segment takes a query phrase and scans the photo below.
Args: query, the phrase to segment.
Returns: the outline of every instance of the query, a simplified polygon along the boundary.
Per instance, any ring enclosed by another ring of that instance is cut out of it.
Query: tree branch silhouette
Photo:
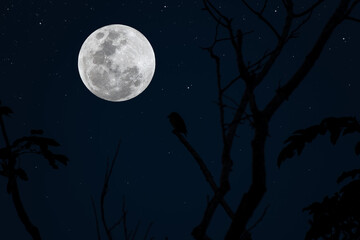
[[[200,156],[196,151],[185,138],[181,134],[176,131],[173,131],[173,134],[175,134],[187,149],[191,154],[198,164],[206,180],[209,184],[213,190],[214,192],[218,192],[218,187],[214,180],[212,175],[210,171],[208,169],[206,165]],[[221,204],[226,212],[230,218],[233,218],[234,214],[233,212],[224,199],[220,199],[221,203]]]
[[[281,106],[304,80],[307,75],[315,65],[321,54],[325,45],[339,24],[346,20],[354,20],[350,15],[352,11],[358,4],[360,0],[340,0],[335,10],[327,21],[320,34],[303,61],[292,76],[286,81],[284,85],[279,87],[273,96],[265,105],[263,109],[258,108],[255,90],[265,79],[289,41],[296,38],[298,34],[309,21],[313,13],[325,0],[319,0],[303,11],[295,11],[293,0],[281,0],[286,11],[282,30],[277,30],[271,22],[264,17],[268,3],[266,0],[259,10],[252,7],[249,1],[241,0],[246,8],[272,31],[277,40],[273,49],[266,51],[263,56],[257,59],[251,64],[245,64],[247,58],[243,51],[243,45],[246,34],[240,29],[234,27],[231,19],[224,14],[209,0],[203,0],[204,9],[216,21],[215,37],[210,47],[204,49],[208,51],[215,64],[216,83],[218,90],[217,100],[220,116],[220,122],[222,138],[221,171],[218,188],[212,177],[211,173],[205,170],[207,166],[202,166],[202,160],[187,141],[181,134],[175,134],[183,144],[200,166],[205,177],[214,191],[214,195],[208,203],[201,221],[199,225],[195,227],[192,233],[193,237],[198,240],[209,239],[206,232],[217,207],[220,203],[224,207],[224,197],[230,190],[229,178],[233,163],[231,155],[235,136],[239,125],[245,120],[249,120],[254,133],[251,143],[252,153],[252,177],[250,186],[240,201],[231,221],[230,225],[224,240],[234,240],[244,238],[248,232],[246,228],[266,192],[265,146],[269,130],[269,124],[273,116]],[[238,76],[228,82],[222,78],[221,69],[221,57],[216,52],[216,46],[220,43],[229,43],[235,53]],[[225,101],[230,99],[233,104],[239,96],[233,97],[223,93],[233,87],[236,82],[244,83],[243,93],[232,118],[228,120],[225,118],[227,109],[234,110],[229,108]],[[229,36],[219,37],[219,28],[223,28]],[[249,108],[250,114],[246,113]]]
[[[110,181],[116,161],[119,157],[119,154],[121,142],[119,142],[116,148],[115,153],[111,161],[112,162],[107,161],[107,167],[105,173],[104,182],[101,193],[100,198],[100,219],[107,238],[109,240],[113,240],[113,231],[118,228],[122,226],[122,230],[124,235],[124,240],[135,240],[140,226],[140,222],[136,225],[134,230],[129,230],[127,222],[127,213],[125,201],[125,197],[123,197],[123,202],[121,210],[122,214],[120,218],[111,225],[110,226],[106,219],[105,206],[105,199],[109,190],[109,185]],[[97,236],[98,240],[102,240],[100,229],[99,217],[97,213],[94,199],[91,197],[96,226]],[[144,235],[144,240],[148,239],[149,234],[153,223],[151,222],[148,226]]]

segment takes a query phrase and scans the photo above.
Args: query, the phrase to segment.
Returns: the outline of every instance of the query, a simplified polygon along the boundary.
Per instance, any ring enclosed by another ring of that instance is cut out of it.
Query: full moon
[[[145,36],[134,28],[125,25],[117,24],[103,26],[90,34],[81,47],[78,57],[78,68],[80,76],[84,84],[93,94],[102,99],[114,102],[126,101],[137,96],[147,88],[151,81],[155,71],[155,55],[151,45]]]

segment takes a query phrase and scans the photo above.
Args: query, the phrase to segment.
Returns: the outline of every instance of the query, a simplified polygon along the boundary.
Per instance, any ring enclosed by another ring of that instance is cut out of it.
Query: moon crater
[[[152,47],[146,38],[138,31],[128,26],[116,24],[118,25],[109,25],[101,28],[92,33],[85,41],[82,46],[79,54],[78,63],[79,72],[82,80],[86,87],[95,95],[106,100],[116,102],[129,100],[135,97],[145,90],[150,83],[155,71],[155,56]]]

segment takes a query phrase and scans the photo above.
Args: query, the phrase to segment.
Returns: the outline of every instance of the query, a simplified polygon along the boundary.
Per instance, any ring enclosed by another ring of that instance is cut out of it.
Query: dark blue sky
[[[134,228],[139,219],[142,223],[140,232],[144,232],[145,226],[153,221],[152,235],[158,240],[167,236],[172,240],[191,239],[190,232],[200,221],[206,205],[206,195],[213,195],[195,161],[173,134],[166,115],[173,111],[179,112],[187,123],[189,141],[201,155],[217,181],[220,169],[221,136],[217,101],[215,67],[207,52],[200,49],[212,43],[216,25],[208,13],[201,10],[203,1],[132,1],[128,0],[106,1],[37,1],[3,0],[0,4],[0,100],[16,112],[6,122],[11,140],[29,133],[30,129],[44,129],[46,135],[57,140],[62,146],[55,150],[70,157],[69,165],[53,171],[46,161],[34,155],[21,159],[21,165],[28,173],[30,181],[20,183],[21,194],[31,219],[39,228],[44,239],[96,239],[95,221],[91,207],[90,195],[98,202],[105,172],[107,158],[113,156],[118,140],[122,140],[119,159],[115,167],[106,204],[109,219],[114,220],[120,216],[123,194],[126,198],[130,228]],[[360,24],[346,20],[334,32],[315,66],[302,84],[275,115],[270,124],[270,134],[266,147],[266,158],[268,191],[251,222],[255,222],[267,204],[271,205],[263,221],[253,231],[253,239],[303,239],[308,226],[309,215],[302,212],[302,208],[338,190],[336,179],[341,172],[360,165],[352,149],[358,136],[343,137],[334,148],[327,137],[319,138],[306,148],[301,156],[288,161],[279,170],[276,166],[276,159],[285,139],[295,130],[319,123],[324,117],[359,116],[360,88],[359,76]],[[83,42],[93,31],[102,26],[115,23],[128,25],[142,32],[152,44],[156,58],[156,70],[151,84],[141,95],[129,101],[116,103],[104,101],[89,92],[80,79],[77,68],[78,53]],[[338,1],[325,1],[315,12],[298,39],[292,40],[285,49],[267,79],[256,91],[260,109],[272,97],[277,87],[285,82],[304,59]],[[272,47],[276,39],[239,1],[216,1],[215,5],[227,15],[234,18],[234,25],[242,28],[244,32],[255,30],[244,40],[244,54],[250,62],[262,56],[263,52]],[[225,198],[234,210],[250,183],[250,143],[253,133],[246,122],[239,130],[233,149],[234,166],[231,175],[232,190]],[[0,228],[3,239],[30,239],[18,218],[6,189],[6,178],[0,178]],[[230,79],[237,75],[232,50],[226,42],[215,49],[224,58],[223,77]],[[208,232],[213,239],[221,239],[231,222],[219,207]],[[271,1],[265,13],[277,28],[281,28],[284,20],[284,9],[280,1]],[[238,101],[244,86],[239,84],[234,87],[233,95]],[[314,1],[306,0],[295,3],[299,11]],[[355,17],[360,15],[359,8],[354,11]]]

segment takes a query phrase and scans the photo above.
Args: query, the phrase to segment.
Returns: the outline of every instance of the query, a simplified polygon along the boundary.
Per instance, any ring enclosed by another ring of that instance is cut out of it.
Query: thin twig
[[[126,209],[125,196],[123,196],[123,203],[122,207],[123,219],[123,224],[124,236],[125,240],[129,240],[128,230],[127,223],[127,213]]]
[[[122,217],[112,225],[109,229],[109,231],[112,231],[118,226],[122,223],[123,217]]]
[[[353,17],[349,16],[345,18],[348,20],[351,20],[356,22],[360,22],[360,19]]]
[[[153,222],[149,223],[149,224],[147,228],[144,236],[144,240],[146,240],[150,232],[151,228],[153,224]]]
[[[296,33],[297,32],[310,20],[312,15],[312,11],[310,11],[305,19],[296,27],[291,31],[290,36],[292,38],[294,38]]]
[[[263,7],[260,11],[260,12],[258,13],[263,14],[266,8],[268,1],[269,0],[265,0]]]
[[[247,231],[249,231],[249,232],[253,230],[258,224],[262,222],[266,214],[268,209],[269,209],[270,205],[267,205],[264,210],[262,214],[258,220],[250,227],[249,227]]]
[[[255,15],[268,26],[271,30],[276,36],[279,40],[280,39],[280,35],[272,24],[263,16],[261,11],[259,12],[258,12],[250,6],[246,0],[241,0],[246,7]]]
[[[101,219],[107,236],[109,240],[112,240],[112,233],[111,235],[112,228],[109,228],[109,227],[106,220],[105,213],[105,198],[107,194],[108,190],[109,183],[113,170],[114,166],[119,154],[120,147],[121,141],[119,141],[113,158],[109,167],[109,161],[107,161],[107,165],[104,182],[101,194],[100,203],[100,207]]]
[[[240,79],[241,79],[240,75],[238,76],[233,79],[222,89],[221,90],[222,94],[223,93],[228,89],[236,82]]]
[[[96,227],[97,235],[98,240],[101,240],[101,237],[99,224],[98,217],[95,204],[93,197],[91,195],[91,199],[93,211],[96,223]]]
[[[132,236],[131,240],[135,240],[135,238],[139,228],[141,222],[139,220],[138,222],[132,235]]]
[[[312,6],[300,13],[295,14],[297,13],[295,13],[293,14],[295,18],[296,17],[301,17],[311,12],[318,6],[323,2],[325,1],[323,0],[318,0],[317,2],[312,5]]]

